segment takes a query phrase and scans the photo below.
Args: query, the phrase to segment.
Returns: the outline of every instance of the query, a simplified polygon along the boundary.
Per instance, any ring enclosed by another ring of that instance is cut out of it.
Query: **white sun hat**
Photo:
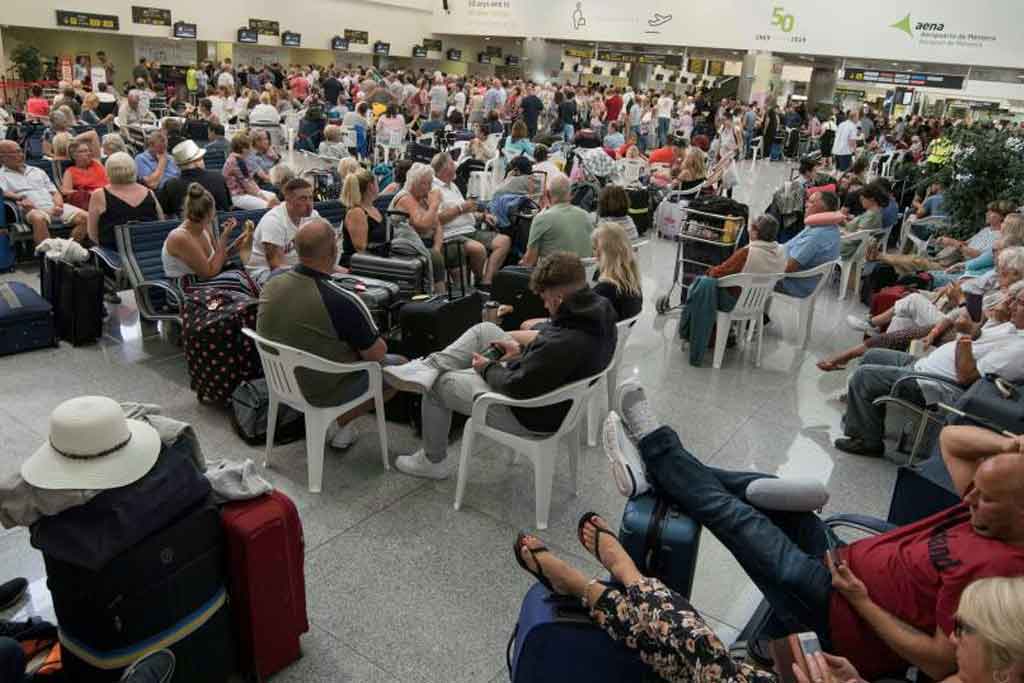
[[[101,490],[126,486],[143,477],[155,464],[161,449],[161,440],[156,430],[144,422],[126,419],[120,405],[110,398],[98,396],[84,396],[68,400],[60,404],[50,415],[49,439],[21,466],[21,475],[28,484],[43,489],[70,489]]]

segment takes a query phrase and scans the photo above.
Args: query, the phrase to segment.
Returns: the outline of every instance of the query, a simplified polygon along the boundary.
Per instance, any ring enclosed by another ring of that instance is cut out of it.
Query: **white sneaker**
[[[423,449],[419,449],[414,454],[396,457],[395,467],[400,471],[411,476],[440,480],[447,479],[452,472],[447,458],[438,464],[428,460]]]
[[[349,448],[356,439],[357,435],[351,424],[347,424],[344,426],[340,426],[335,422],[328,428],[327,435],[327,440],[331,447],[336,449],[343,450]]]
[[[873,333],[877,333],[878,329],[873,325],[871,323],[869,318],[858,316],[852,314],[847,316],[847,324],[854,329],[862,332]]]
[[[611,464],[612,475],[621,494],[627,497],[633,497],[644,493],[651,488],[646,476],[644,464],[619,415],[611,411],[605,422],[603,430],[603,444],[605,452]]]
[[[416,359],[404,364],[384,367],[382,371],[385,379],[389,385],[399,390],[415,393],[428,393],[441,372],[424,359]]]

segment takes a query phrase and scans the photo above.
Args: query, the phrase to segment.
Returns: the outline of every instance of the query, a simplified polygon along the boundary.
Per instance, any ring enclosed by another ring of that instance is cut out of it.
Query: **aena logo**
[[[940,32],[944,31],[944,24],[935,22],[917,22],[915,25],[911,20],[909,12],[904,18],[890,26],[891,27],[902,31],[912,38],[914,37],[914,30],[921,31],[931,31]]]

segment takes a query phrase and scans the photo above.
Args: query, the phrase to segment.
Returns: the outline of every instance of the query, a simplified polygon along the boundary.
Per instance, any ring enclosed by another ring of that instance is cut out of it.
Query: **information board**
[[[347,51],[349,48],[349,41],[347,38],[343,38],[339,36],[334,36],[331,41],[331,49],[335,51]]]
[[[385,42],[381,41],[376,41],[373,46],[373,54],[383,56],[388,56],[390,51],[390,43]]]
[[[422,47],[429,51],[441,52],[443,49],[443,45],[441,40],[437,39],[432,39],[424,38],[422,41]]]
[[[132,6],[132,23],[141,24],[163,26],[171,26],[172,23],[171,10],[169,9],[136,6]]]
[[[180,21],[174,23],[173,30],[173,34],[175,38],[184,39],[197,39],[197,24]]]
[[[284,47],[301,47],[301,34],[288,31],[286,31],[281,34],[281,42]]]
[[[425,58],[427,55],[427,50],[424,46],[414,45],[412,48],[412,57],[417,58]]]
[[[349,41],[350,44],[368,44],[368,32],[359,30],[345,29],[344,34],[345,39]]]
[[[447,60],[451,61],[458,62],[462,60],[462,51],[458,49],[449,49],[446,54]]]
[[[715,77],[724,75],[725,62],[720,60],[709,60],[707,64],[707,75]]]
[[[964,77],[951,75],[871,70],[856,68],[847,68],[844,72],[844,79],[850,81],[918,87],[928,87],[959,90],[963,88]]]
[[[64,27],[98,29],[119,31],[119,16],[113,15],[97,14],[73,11],[56,10],[56,17],[57,25]]]
[[[256,32],[260,35],[275,36],[280,35],[280,29],[279,22],[270,20],[256,19],[250,18],[248,23],[250,29]]]
[[[697,58],[690,58],[687,62],[687,71],[694,74],[703,75],[705,72],[707,63],[705,59]]]

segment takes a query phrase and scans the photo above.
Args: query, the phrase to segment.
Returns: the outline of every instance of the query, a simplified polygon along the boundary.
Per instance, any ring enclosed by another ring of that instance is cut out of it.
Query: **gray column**
[[[629,85],[638,91],[656,85],[660,88],[667,88],[668,83],[656,83],[654,80],[654,66],[647,64],[632,64],[629,74]]]
[[[745,103],[749,103],[753,89],[754,82],[756,77],[757,51],[749,51],[743,58],[740,80],[737,97],[740,102]]]
[[[824,67],[814,67],[812,71],[811,77],[808,89],[808,100],[809,110],[812,110],[821,104],[831,105],[834,97],[837,79],[836,71],[832,68]]]
[[[562,59],[562,45],[540,38],[528,38],[523,41],[523,58],[522,71],[524,79],[540,83],[546,82],[559,76]]]

